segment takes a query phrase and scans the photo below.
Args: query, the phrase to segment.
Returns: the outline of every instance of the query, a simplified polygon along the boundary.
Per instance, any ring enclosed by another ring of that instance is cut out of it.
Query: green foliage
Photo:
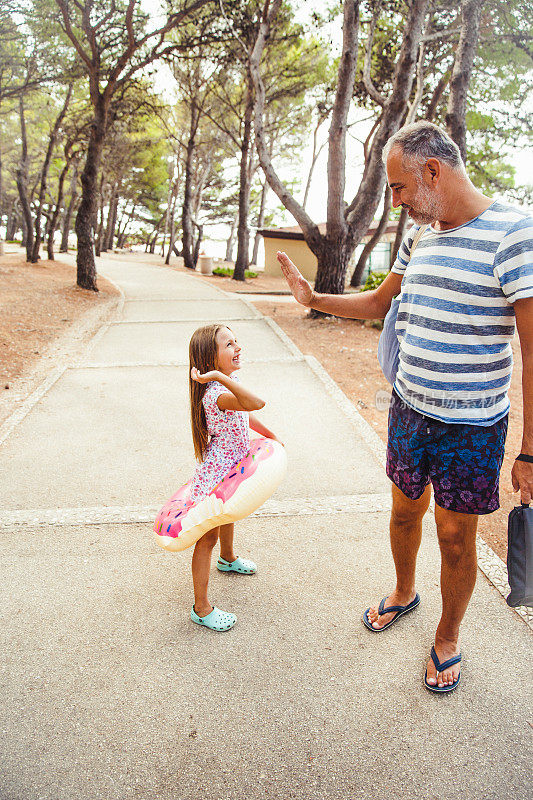
[[[232,277],[234,273],[234,270],[230,268],[217,267],[212,270],[213,275],[224,277]],[[249,270],[245,270],[245,278],[257,278],[257,273]]]
[[[367,291],[373,290],[379,287],[388,275],[388,272],[377,272],[375,273],[371,271],[369,273],[365,283],[361,290],[362,292]]]

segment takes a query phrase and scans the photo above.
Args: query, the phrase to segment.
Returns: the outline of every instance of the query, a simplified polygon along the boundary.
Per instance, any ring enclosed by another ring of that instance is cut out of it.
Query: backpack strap
[[[429,226],[427,224],[421,226],[416,233],[414,237],[410,252],[410,258],[411,258],[420,240],[425,232]]]
[[[427,224],[421,226],[416,233],[414,237],[410,252],[409,260],[411,259],[416,248],[420,240],[425,232],[429,226]],[[402,277],[402,283],[403,281],[403,275]]]

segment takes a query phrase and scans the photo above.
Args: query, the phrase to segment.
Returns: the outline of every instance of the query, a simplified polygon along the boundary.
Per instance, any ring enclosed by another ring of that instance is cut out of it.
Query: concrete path
[[[383,472],[381,443],[312,358],[306,359],[280,331],[247,303],[189,276],[140,259],[115,257],[103,260],[100,270],[122,288],[125,297],[118,318],[99,333],[81,358],[43,387],[15,417],[0,426],[0,540],[4,570],[1,612],[2,678],[0,798],[6,800],[246,800],[265,797],[274,800],[415,800],[531,798],[531,632],[481,573],[463,628],[463,683],[453,695],[437,698],[423,689],[422,678],[440,608],[438,552],[432,518],[427,516],[419,562],[420,609],[381,636],[372,635],[360,624],[361,611],[391,589],[393,571],[388,544],[389,486]],[[219,635],[190,623],[192,550],[173,555],[160,550],[151,535],[151,520],[163,501],[190,476],[193,466],[187,399],[187,348],[190,335],[201,323],[227,320],[244,346],[243,380],[268,402],[261,417],[286,443],[289,461],[288,478],[262,510],[237,526],[238,552],[257,561],[260,571],[253,577],[211,573],[211,599],[239,616],[235,629]]]

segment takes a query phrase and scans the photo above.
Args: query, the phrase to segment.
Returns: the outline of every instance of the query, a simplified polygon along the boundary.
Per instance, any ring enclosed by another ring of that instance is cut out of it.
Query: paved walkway
[[[450,697],[432,697],[422,686],[423,673],[440,607],[439,562],[433,522],[427,514],[419,564],[420,609],[383,635],[372,635],[360,624],[361,611],[389,590],[393,572],[388,543],[389,486],[381,465],[382,445],[312,358],[306,359],[279,330],[242,299],[231,297],[193,277],[136,258],[103,260],[100,270],[122,288],[125,298],[116,321],[102,329],[78,361],[54,376],[20,413],[0,427],[0,494],[3,576],[1,614],[2,680],[0,797],[4,800],[246,800],[263,797],[274,800],[415,800],[531,798],[531,632],[481,573],[463,627],[463,685]],[[187,351],[189,336],[199,324],[216,320],[228,321],[245,347],[242,378],[268,402],[261,416],[286,442],[289,464],[288,478],[259,513],[237,525],[238,552],[257,561],[259,573],[250,577],[212,573],[211,597],[218,605],[239,615],[236,628],[220,636],[190,623],[188,615],[191,603],[190,550],[171,556],[153,542],[150,521],[161,504],[191,474],[193,459],[188,420]]]

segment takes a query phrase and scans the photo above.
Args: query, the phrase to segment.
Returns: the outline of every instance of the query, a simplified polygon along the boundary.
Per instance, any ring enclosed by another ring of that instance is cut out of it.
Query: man
[[[484,196],[468,179],[458,148],[445,132],[431,123],[421,122],[401,128],[386,144],[384,156],[394,207],[403,206],[417,225],[427,225],[410,259],[416,226],[405,237],[392,271],[376,291],[341,296],[316,294],[284,252],[277,255],[294,297],[304,306],[337,316],[360,319],[385,317],[393,297],[401,293],[396,329],[400,344],[399,365],[389,412],[387,474],[393,483],[390,539],[396,574],[396,587],[378,606],[367,609],[362,620],[372,632],[382,632],[421,601],[415,589],[416,556],[421,542],[422,518],[429,505],[432,483],[435,499],[435,516],[441,556],[442,611],[424,681],[430,692],[450,692],[458,686],[460,675],[459,629],[476,581],[476,532],[478,516],[499,508],[498,481],[503,456],[509,406],[507,394],[512,366],[511,342],[516,324],[522,346],[524,415],[521,453],[512,468],[513,488],[520,489],[522,502],[530,503],[533,493],[533,219],[525,213]]]

